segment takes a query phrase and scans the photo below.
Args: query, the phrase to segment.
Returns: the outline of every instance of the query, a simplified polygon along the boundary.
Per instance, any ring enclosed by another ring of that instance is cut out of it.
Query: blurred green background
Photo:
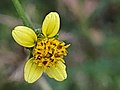
[[[16,43],[11,36],[11,32],[13,28],[17,25],[23,25],[22,21],[19,17],[13,5],[12,0],[4,0],[0,2],[0,90],[120,90],[120,0],[20,0],[27,14],[30,18],[36,28],[40,28],[45,16],[52,11],[56,11],[60,14],[61,20],[60,39],[65,41],[67,43],[72,43],[68,51],[68,55],[65,59],[67,67],[68,78],[62,82],[58,82],[50,78],[45,74],[36,83],[32,84],[27,84],[23,79],[23,70],[24,64],[26,60],[27,55],[27,51]]]

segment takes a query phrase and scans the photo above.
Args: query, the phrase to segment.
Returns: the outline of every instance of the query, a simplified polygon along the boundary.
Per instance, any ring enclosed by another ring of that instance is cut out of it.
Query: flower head
[[[65,43],[61,41],[54,37],[58,33],[60,25],[60,19],[58,13],[54,12],[51,12],[46,16],[44,21],[43,22],[42,29],[42,33],[43,35],[41,37],[36,34],[32,29],[24,26],[18,26],[12,31],[12,35],[15,41],[19,44],[24,47],[27,47],[32,49],[32,58],[29,59],[26,63],[24,69],[24,76],[25,80],[29,83],[32,83],[39,79],[41,76],[44,71],[49,77],[53,78],[58,81],[62,81],[67,78],[66,67],[64,63],[66,62],[62,59],[67,55],[67,50],[66,50],[69,46],[70,45],[65,45]]]

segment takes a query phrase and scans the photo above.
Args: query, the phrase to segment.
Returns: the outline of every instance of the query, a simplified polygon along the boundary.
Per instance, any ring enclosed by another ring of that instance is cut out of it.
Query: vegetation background
[[[58,82],[53,79],[50,79],[45,73],[36,83],[32,84],[27,84],[23,79],[23,68],[26,61],[27,55],[27,51],[22,47],[17,44],[13,39],[11,35],[12,29],[17,25],[23,25],[23,24],[17,13],[17,12],[11,0],[0,0],[0,57],[0,90],[120,90],[120,0],[20,0],[27,14],[30,18],[36,28],[40,28],[43,20],[46,15],[47,14],[52,11],[56,11],[60,14],[61,20],[60,39],[72,44],[68,50],[68,55],[65,59],[67,67],[68,77],[64,82]]]

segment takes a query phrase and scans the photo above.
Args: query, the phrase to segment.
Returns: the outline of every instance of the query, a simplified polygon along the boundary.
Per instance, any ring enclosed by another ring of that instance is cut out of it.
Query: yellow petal
[[[15,41],[22,46],[27,47],[33,47],[34,46],[36,41],[37,41],[37,37],[34,31],[30,28],[23,26],[19,26],[15,27],[16,28],[12,31],[12,35]]]
[[[58,33],[60,26],[60,18],[58,14],[59,13],[53,12],[50,13],[46,16],[44,21],[43,22],[42,28],[42,32],[44,35],[44,36],[48,37],[52,37],[56,35]]]
[[[33,62],[34,59],[32,58],[28,60],[25,65],[24,70],[24,77],[25,81],[29,82],[27,83],[32,83],[39,79],[43,72],[43,68],[38,66],[38,65]]]
[[[49,66],[46,70],[46,74],[47,73],[49,77],[53,78],[58,81],[62,81],[66,79],[67,78],[66,67],[61,61],[57,61],[59,62],[55,65],[50,67]]]

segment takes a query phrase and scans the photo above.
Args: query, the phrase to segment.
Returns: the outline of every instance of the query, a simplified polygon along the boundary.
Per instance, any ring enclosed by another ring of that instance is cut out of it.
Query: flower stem
[[[23,8],[22,7],[22,6],[19,1],[20,0],[12,0],[13,3],[16,9],[19,16],[22,20],[24,25],[29,27],[33,28],[31,20],[28,18]]]

